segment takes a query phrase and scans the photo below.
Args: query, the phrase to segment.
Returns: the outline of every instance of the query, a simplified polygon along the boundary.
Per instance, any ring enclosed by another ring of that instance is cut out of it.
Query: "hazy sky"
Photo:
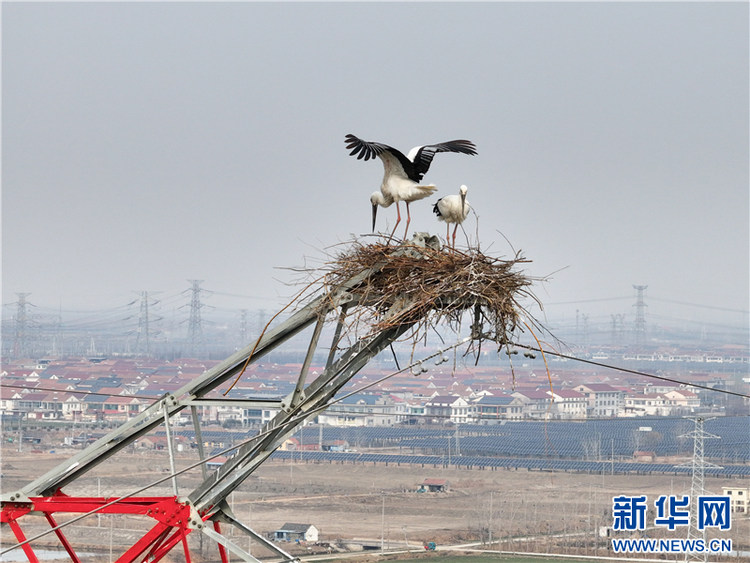
[[[483,249],[502,255],[513,254],[504,237],[532,261],[527,272],[539,277],[557,272],[536,294],[557,312],[632,313],[634,284],[648,284],[649,312],[685,318],[748,309],[749,238],[748,163],[748,3],[715,3],[22,3],[2,2],[2,303],[16,302],[15,292],[28,292],[34,304],[68,309],[116,306],[134,300],[133,290],[176,295],[198,278],[225,307],[276,309],[293,291],[282,283],[293,276],[280,268],[321,262],[325,248],[370,230],[370,196],[382,179],[381,161],[356,161],[343,147],[347,132],[408,151],[412,146],[462,138],[476,142],[479,156],[437,155],[426,178],[445,196],[468,184]],[[435,197],[412,205],[414,229],[445,234],[430,211]],[[380,210],[379,227],[394,224],[396,210]],[[476,221],[470,217],[465,228],[474,237]],[[671,300],[712,307],[676,306]],[[740,321],[744,315],[728,312],[728,318]]]

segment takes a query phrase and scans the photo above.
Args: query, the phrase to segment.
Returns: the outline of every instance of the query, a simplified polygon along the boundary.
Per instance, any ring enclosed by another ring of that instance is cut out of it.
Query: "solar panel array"
[[[693,439],[688,435],[694,428],[693,420],[681,419],[612,419],[578,422],[556,421],[511,421],[494,425],[462,425],[458,427],[322,427],[308,427],[293,436],[300,438],[304,432],[305,443],[313,436],[329,444],[338,441],[347,442],[351,448],[399,447],[401,454],[312,451],[274,452],[273,458],[322,462],[403,464],[412,465],[520,469],[544,471],[574,471],[598,473],[651,473],[684,474],[691,470],[676,468],[673,464],[632,462],[634,451],[652,451],[657,457],[681,456],[689,460],[693,451]],[[704,430],[721,438],[705,440],[705,457],[724,467],[705,471],[708,475],[735,476],[750,476],[750,465],[740,465],[750,462],[750,417],[726,417],[705,421]],[[228,444],[237,443],[256,435],[257,428],[240,432],[220,431],[202,431],[203,440]],[[179,429],[176,434],[195,440],[195,431]]]
[[[248,439],[257,434],[257,429],[242,432],[220,431],[202,431],[201,436],[204,441],[224,442],[228,443],[239,442]],[[176,431],[172,430],[173,435],[186,437],[191,440],[195,440],[196,434],[194,430],[186,430]],[[166,436],[166,431],[158,431],[154,434],[158,436]]]
[[[571,422],[560,421],[548,422],[524,421],[493,425],[461,425],[458,430],[460,449],[463,454],[501,456],[537,456],[589,460],[599,460],[603,458],[630,458],[635,451],[652,451],[659,457],[692,454],[693,442],[691,437],[683,437],[695,428],[691,419],[612,419]],[[456,428],[366,427],[341,428],[323,427],[322,441],[345,440],[351,447],[377,447],[398,445],[404,448],[413,448],[413,452],[442,454],[448,447],[448,440],[455,440]],[[727,417],[705,421],[704,430],[721,438],[705,440],[705,457],[722,462],[742,463],[750,460],[750,417]],[[319,431],[315,429],[305,429],[306,436]]]
[[[685,475],[692,471],[688,468],[679,468],[671,464],[593,461],[560,460],[548,459],[474,457],[464,456],[437,456],[355,453],[308,451],[275,451],[271,459],[314,462],[360,463],[380,463],[397,466],[402,465],[428,467],[461,467],[481,469],[504,469],[513,470],[583,472],[589,473],[646,474],[658,473],[663,474]],[[721,468],[706,469],[707,476],[750,476],[750,466],[727,465]]]

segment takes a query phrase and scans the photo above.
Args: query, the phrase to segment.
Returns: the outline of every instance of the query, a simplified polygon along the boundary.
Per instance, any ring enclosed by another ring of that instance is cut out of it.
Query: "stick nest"
[[[488,256],[474,248],[465,252],[441,250],[429,241],[423,246],[404,245],[397,247],[380,243],[364,244],[356,241],[336,256],[326,267],[325,284],[332,289],[358,275],[366,274],[362,281],[348,291],[360,298],[357,314],[347,322],[348,330],[356,334],[379,332],[405,323],[416,324],[410,336],[416,341],[426,335],[429,329],[445,323],[458,334],[466,312],[471,319],[472,339],[476,341],[491,340],[499,346],[507,345],[515,331],[531,325],[541,327],[519,303],[523,299],[531,299],[542,307],[531,291],[533,279],[523,274],[517,266],[531,262],[518,253],[510,261]]]

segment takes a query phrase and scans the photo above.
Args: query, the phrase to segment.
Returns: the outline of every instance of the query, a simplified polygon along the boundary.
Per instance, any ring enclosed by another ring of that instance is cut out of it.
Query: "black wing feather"
[[[362,140],[351,134],[345,136],[346,149],[351,149],[350,156],[357,156],[358,159],[363,159],[366,161],[388,151],[395,154],[399,152],[395,149],[384,144],[376,142],[370,142]]]
[[[397,158],[403,168],[406,175],[416,181],[418,181],[413,164],[405,155],[398,150],[382,143],[366,141],[362,140],[351,134],[345,135],[346,148],[351,150],[350,155],[366,161],[372,158],[378,157],[387,152]]]
[[[467,140],[454,140],[432,145],[427,145],[420,148],[414,157],[414,167],[420,181],[424,174],[428,171],[435,154],[441,152],[451,152],[472,155],[477,155],[476,147],[473,143]]]

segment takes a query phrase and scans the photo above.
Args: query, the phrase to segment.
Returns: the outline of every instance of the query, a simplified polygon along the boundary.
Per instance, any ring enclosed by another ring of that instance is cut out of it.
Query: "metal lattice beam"
[[[175,392],[166,394],[140,414],[18,491],[2,494],[2,521],[8,523],[31,561],[35,559],[32,549],[25,538],[17,521],[28,512],[44,513],[57,536],[64,538],[52,515],[58,512],[80,513],[80,519],[93,512],[141,514],[156,519],[155,526],[120,557],[117,562],[158,561],[179,544],[184,547],[186,560],[190,560],[186,536],[196,530],[218,543],[224,561],[228,551],[248,562],[257,563],[256,559],[221,534],[219,522],[230,524],[259,541],[261,537],[237,520],[228,507],[227,498],[246,479],[301,425],[327,408],[336,395],[368,362],[422,319],[413,318],[360,338],[336,357],[345,317],[358,307],[367,305],[351,292],[381,267],[377,265],[361,272],[319,296],[254,342]],[[196,437],[200,436],[196,407],[214,404],[252,406],[271,404],[281,410],[254,437],[238,447],[225,463],[211,474],[207,471],[203,449],[199,447],[199,462],[193,465],[201,468],[204,481],[187,496],[178,497],[177,474],[170,450],[174,497],[125,497],[119,500],[69,497],[61,493],[61,488],[85,476],[87,472],[164,423],[170,441],[170,419],[186,408],[191,408],[196,426]],[[306,356],[294,390],[281,401],[253,401],[207,398],[207,394],[240,375],[247,367],[313,324],[315,325]],[[314,353],[318,347],[324,321],[329,314],[338,314],[338,321],[325,368],[311,383],[306,382]],[[411,305],[409,296],[400,296],[383,316],[394,316]],[[394,254],[418,255],[420,251],[413,246],[395,248]],[[288,562],[295,558],[264,540],[264,544]],[[460,304],[467,309],[475,304]]]

